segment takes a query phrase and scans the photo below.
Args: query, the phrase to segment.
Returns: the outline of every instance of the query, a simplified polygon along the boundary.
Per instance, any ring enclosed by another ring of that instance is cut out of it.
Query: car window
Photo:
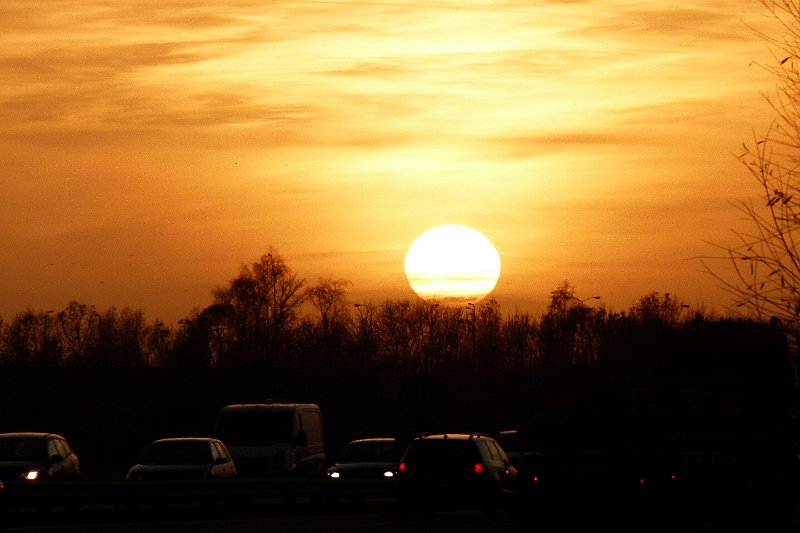
[[[226,459],[230,460],[230,456],[227,449],[222,443],[218,442],[216,443],[215,443],[218,449],[219,456]]]
[[[481,454],[486,460],[491,461],[495,461],[499,460],[496,451],[490,444],[488,441],[481,439],[476,442],[477,446],[481,449]]]
[[[218,456],[221,458],[227,459],[230,462],[231,458],[228,451],[222,442],[214,442],[215,446],[217,450]]]
[[[481,456],[473,441],[436,439],[421,439],[413,442],[406,455],[406,462],[420,464],[424,466],[430,466],[459,467],[481,461]]]
[[[498,442],[494,441],[489,441],[492,445],[497,451],[498,456],[500,461],[506,462],[508,461],[508,457],[501,445]]]
[[[486,443],[492,454],[492,459],[501,462],[505,462],[507,458],[498,443],[492,440],[487,440]]]
[[[64,442],[60,439],[54,439],[53,442],[56,451],[55,452],[63,458],[65,458],[69,455],[64,446]]]
[[[55,455],[62,455],[62,451],[58,449],[57,444],[57,439],[49,439],[47,442],[47,458],[52,457]]]
[[[58,444],[62,449],[64,457],[69,456],[72,452],[72,451],[67,441],[63,439],[59,439]]]
[[[223,457],[220,453],[219,447],[218,447],[217,443],[212,441],[213,442],[209,442],[209,446],[211,454],[212,461],[213,461],[221,457]]]

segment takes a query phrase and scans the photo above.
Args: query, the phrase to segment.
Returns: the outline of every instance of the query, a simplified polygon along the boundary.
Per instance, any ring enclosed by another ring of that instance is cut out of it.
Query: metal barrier
[[[259,479],[95,482],[88,481],[29,483],[8,481],[0,494],[0,532],[4,520],[10,527],[43,524],[92,522],[94,515],[102,514],[104,519],[127,521],[143,514],[184,507],[203,510],[256,508],[263,513],[299,505],[331,504],[343,500],[363,502],[372,500],[391,501],[395,495],[394,483],[365,480],[333,480],[326,478],[265,478]]]

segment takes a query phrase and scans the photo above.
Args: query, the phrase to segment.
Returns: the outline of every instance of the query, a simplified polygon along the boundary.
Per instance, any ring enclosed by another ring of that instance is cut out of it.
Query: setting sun
[[[418,237],[409,248],[405,260],[405,272],[412,288],[422,299],[436,299],[445,303],[475,301],[480,300],[494,289],[500,274],[500,256],[490,240],[480,232],[462,225],[449,224],[430,229]]]

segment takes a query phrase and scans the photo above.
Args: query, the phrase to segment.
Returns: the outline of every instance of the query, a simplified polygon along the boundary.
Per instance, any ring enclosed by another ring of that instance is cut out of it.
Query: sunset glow
[[[11,0],[1,10],[0,158],[3,188],[0,212],[0,315],[7,317],[26,308],[61,309],[72,299],[101,307],[131,305],[165,321],[179,321],[193,308],[208,305],[212,289],[226,283],[242,266],[273,247],[306,280],[327,276],[348,280],[352,302],[415,297],[405,278],[404,257],[410,242],[427,229],[456,220],[487,231],[503,256],[503,275],[492,294],[506,310],[541,310],[551,290],[567,278],[581,294],[602,294],[607,305],[623,309],[649,290],[674,293],[693,306],[722,310],[729,299],[691,258],[709,253],[709,242],[727,242],[741,221],[729,202],[753,197],[759,193],[734,153],[773,117],[761,94],[775,85],[765,66],[774,60],[756,31],[779,31],[758,2],[739,0],[676,2],[607,1],[527,2],[442,1],[434,4],[393,2],[238,1],[233,3],[142,0],[130,3]]]

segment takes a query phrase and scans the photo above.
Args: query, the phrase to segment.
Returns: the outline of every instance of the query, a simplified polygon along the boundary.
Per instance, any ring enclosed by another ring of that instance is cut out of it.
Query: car
[[[80,461],[65,438],[60,435],[52,433],[30,432],[0,433],[0,480],[6,481],[19,480],[34,482],[45,480],[57,480],[76,479],[80,477]]]
[[[527,432],[514,429],[501,431],[494,437],[507,453],[510,462],[517,470],[517,483],[516,492],[520,500],[528,502],[534,500],[541,504],[554,496],[555,488],[561,488],[565,478],[560,456],[544,448],[537,449],[536,445],[529,442]]]
[[[125,478],[132,481],[157,480],[177,480],[231,478],[237,475],[235,465],[229,451],[223,442],[215,438],[183,437],[160,439],[152,442],[144,449],[134,464],[128,471]]]
[[[402,515],[419,508],[429,511],[453,508],[479,508],[489,515],[495,514],[500,508],[510,508],[515,499],[516,469],[510,462],[504,450],[494,438],[482,433],[460,434],[423,434],[410,443],[398,465],[397,486],[397,499],[398,509]]]
[[[348,442],[343,448],[337,460],[327,469],[326,474],[330,479],[364,479],[383,480],[388,482],[393,481],[396,474],[400,451],[395,438],[363,438]]]

